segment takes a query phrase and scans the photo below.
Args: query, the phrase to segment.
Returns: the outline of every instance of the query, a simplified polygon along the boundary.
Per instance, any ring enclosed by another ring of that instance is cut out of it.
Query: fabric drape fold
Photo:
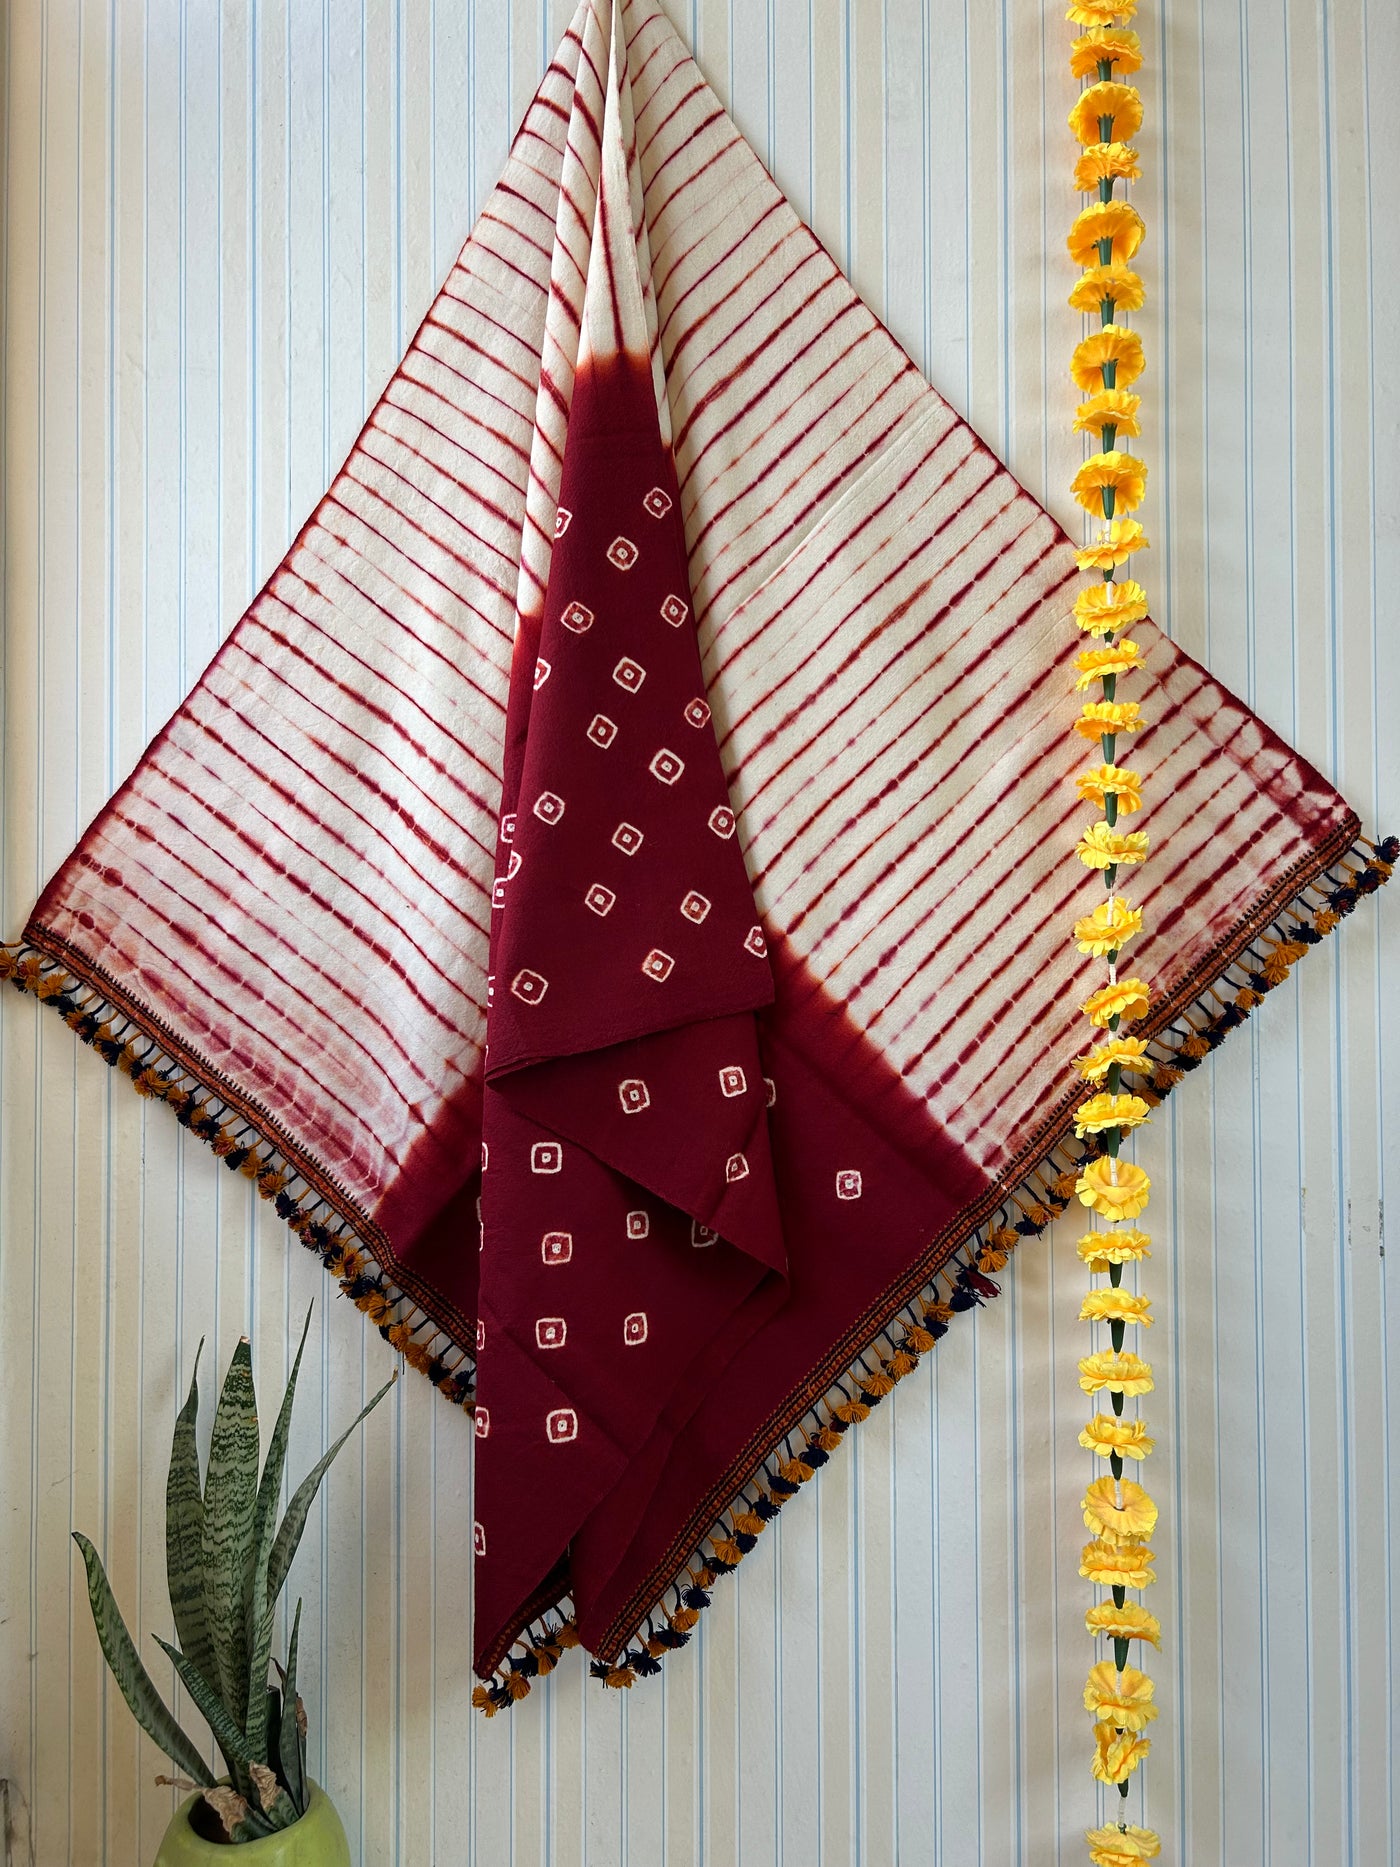
[[[261,1188],[396,1348],[475,1418],[475,1652],[487,1711],[519,1698],[577,1637],[622,1686],[685,1642],[714,1582],[961,1312],[991,1298],[1010,1251],[1064,1207],[1094,1142],[1071,1139],[1079,1033],[1065,853],[1081,830],[1063,724],[1074,688],[1075,547],[925,380],[807,229],[732,124],[654,0],[583,0],[518,133],[502,178],[341,470],[193,691],[51,880],[4,969]],[[1158,1100],[1393,863],[1323,777],[1147,620],[1135,770],[1171,773],[1153,798],[1160,862],[1136,965],[1155,991],[1133,1088]]]

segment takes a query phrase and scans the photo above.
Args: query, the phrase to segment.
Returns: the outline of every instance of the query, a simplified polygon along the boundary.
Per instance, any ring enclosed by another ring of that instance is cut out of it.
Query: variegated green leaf
[[[242,1730],[247,1717],[248,1655],[243,1605],[244,1581],[252,1556],[253,1523],[258,1483],[259,1435],[249,1344],[246,1338],[239,1342],[228,1369],[214,1421],[204,1495],[202,1554],[205,1623],[214,1658],[217,1687],[232,1721]]]
[[[207,1677],[216,1670],[205,1622],[202,1564],[203,1503],[196,1435],[199,1396],[197,1374],[203,1339],[197,1350],[188,1397],[176,1417],[167,1483],[166,1504],[166,1551],[168,1588],[179,1647]]]
[[[247,1737],[250,1752],[259,1761],[267,1760],[267,1676],[270,1663],[275,1607],[269,1604],[259,1625],[252,1630],[249,1642]]]
[[[303,1481],[292,1497],[277,1533],[268,1569],[267,1598],[269,1606],[275,1601],[283,1585],[300,1540],[310,1508],[326,1471],[350,1436],[396,1382],[396,1370]]]
[[[304,1773],[302,1767],[302,1739],[298,1727],[297,1669],[299,1640],[299,1626],[302,1603],[298,1598],[289,1644],[287,1662],[282,1681],[282,1704],[278,1746],[282,1777],[299,1812],[305,1812],[306,1800]]]
[[[273,1604],[268,1598],[268,1574],[296,1385],[312,1312],[309,1305],[298,1349],[272,1434],[255,1505],[253,1532],[254,1543],[251,1567],[245,1582],[245,1636],[248,1644],[247,1731],[250,1748],[257,1758],[266,1757],[266,1690],[274,1616]]]
[[[215,1685],[178,1649],[156,1636],[157,1642],[170,1659],[194,1703],[205,1719],[236,1779],[254,1759],[249,1750],[244,1733],[232,1718]]]
[[[101,1561],[90,1541],[79,1532],[72,1533],[85,1563],[88,1594],[99,1641],[108,1665],[133,1715],[166,1755],[200,1786],[211,1786],[216,1780],[206,1761],[165,1704],[141,1662],[111,1590]]]

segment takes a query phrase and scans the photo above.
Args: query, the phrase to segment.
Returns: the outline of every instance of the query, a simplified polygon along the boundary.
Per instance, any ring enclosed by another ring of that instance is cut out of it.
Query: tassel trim
[[[735,1569],[782,1507],[828,1460],[850,1429],[865,1418],[946,1334],[952,1318],[1001,1294],[995,1279],[1023,1238],[1039,1236],[1071,1203],[1078,1174],[1100,1151],[1094,1142],[1061,1138],[1048,1147],[990,1214],[975,1223],[921,1288],[884,1322],[819,1402],[769,1444],[752,1473],[655,1593],[655,1577],[640,1592],[653,1603],[639,1618],[629,1608],[589,1665],[592,1677],[617,1690],[658,1672],[666,1654],[687,1644],[717,1580]],[[55,1007],[79,1037],[131,1081],[138,1094],[168,1102],[181,1122],[254,1183],[395,1348],[454,1402],[472,1410],[474,1361],[371,1260],[356,1227],[329,1204],[279,1148],[99,992],[35,946],[0,946],[0,979]],[[1143,1069],[1133,1072],[1136,1093],[1156,1105],[1287,977],[1293,965],[1391,877],[1400,853],[1400,837],[1376,843],[1359,836],[1263,921],[1192,1001],[1151,1034]],[[472,1704],[489,1717],[521,1700],[579,1639],[567,1595],[523,1628],[494,1671],[473,1692]]]
[[[23,943],[0,946],[0,978],[57,1010],[77,1036],[114,1069],[128,1078],[138,1096],[167,1103],[182,1126],[205,1142],[227,1167],[250,1180],[307,1248],[314,1251],[340,1288],[406,1362],[430,1379],[447,1399],[472,1411],[475,1357],[463,1349],[381,1268],[358,1227],[329,1203],[274,1141],[169,1054],[152,1036],[108,999],[39,948]]]
[[[785,1503],[828,1459],[850,1428],[867,1416],[944,1336],[954,1315],[982,1306],[1001,1293],[994,1278],[1023,1239],[1038,1236],[1070,1206],[1082,1168],[1102,1152],[1092,1138],[1077,1142],[1071,1135],[1054,1144],[1006,1196],[1000,1208],[971,1231],[922,1288],[889,1319],[821,1399],[778,1440],[705,1533],[630,1637],[617,1636],[620,1619],[599,1646],[613,1658],[593,1661],[593,1674],[612,1684],[612,1674],[641,1671],[639,1655],[660,1655],[688,1638],[693,1619],[683,1622],[683,1638],[667,1637],[681,1615],[704,1609],[716,1579],[733,1571]],[[1365,898],[1389,880],[1400,857],[1400,837],[1376,843],[1359,836],[1334,860],[1285,901],[1188,1005],[1147,1039],[1148,1054],[1134,1090],[1154,1107],[1288,976],[1293,966]]]

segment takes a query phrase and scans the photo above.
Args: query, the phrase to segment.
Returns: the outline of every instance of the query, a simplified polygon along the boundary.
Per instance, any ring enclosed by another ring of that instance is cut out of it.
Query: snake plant
[[[221,1781],[163,1700],[139,1658],[96,1550],[82,1533],[72,1533],[84,1560],[89,1598],[101,1649],[137,1722],[202,1792],[230,1842],[249,1842],[290,1826],[305,1812],[311,1794],[306,1765],[306,1717],[296,1680],[301,1601],[297,1601],[285,1667],[277,1666],[278,1684],[268,1679],[277,1603],[323,1476],[350,1435],[394,1383],[386,1383],[300,1484],[278,1518],[292,1406],[310,1319],[309,1312],[260,1475],[259,1432],[249,1341],[244,1337],[234,1351],[216,1409],[206,1470],[202,1480],[195,1434],[199,1400],[197,1351],[188,1395],[176,1418],[166,1492],[166,1548],[168,1588],[178,1646],[156,1638],[214,1736],[225,1765]]]

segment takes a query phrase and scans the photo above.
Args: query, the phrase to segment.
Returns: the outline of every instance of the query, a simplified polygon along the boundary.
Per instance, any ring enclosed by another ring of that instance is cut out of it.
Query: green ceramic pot
[[[351,1856],[343,1827],[332,1802],[313,1781],[308,1811],[289,1828],[237,1847],[204,1839],[190,1824],[189,1814],[201,1798],[192,1795],[176,1812],[163,1839],[153,1867],[351,1867]]]

